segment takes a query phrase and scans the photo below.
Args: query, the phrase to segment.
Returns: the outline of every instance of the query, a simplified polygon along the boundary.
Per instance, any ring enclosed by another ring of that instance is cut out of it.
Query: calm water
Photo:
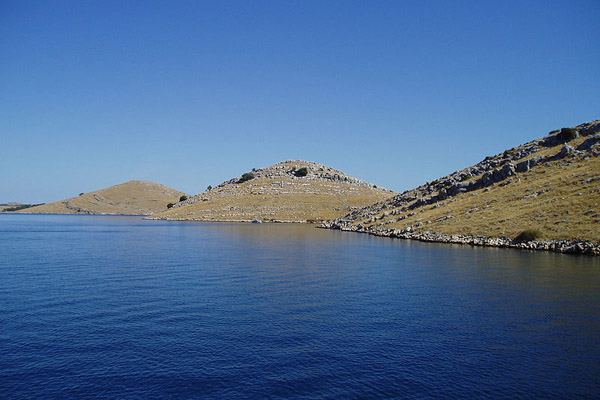
[[[131,217],[0,215],[0,399],[102,398],[313,399],[368,398],[597,398],[600,394],[600,260],[595,258],[420,243],[323,230],[301,225],[212,224],[147,221]]]

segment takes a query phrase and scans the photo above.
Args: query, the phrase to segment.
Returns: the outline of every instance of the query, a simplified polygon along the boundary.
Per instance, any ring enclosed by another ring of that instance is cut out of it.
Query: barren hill
[[[334,221],[324,223],[324,227],[421,240],[541,249],[578,253],[600,253],[600,120],[554,131],[546,136],[485,159],[479,163],[380,202],[352,212]]]
[[[166,186],[157,183],[146,181],[135,180],[64,200],[28,208],[17,212],[24,213],[74,214],[103,214],[126,215],[148,215],[165,210],[168,204],[177,202],[184,193]]]
[[[393,196],[393,192],[350,176],[340,171],[318,163],[299,160],[289,160],[272,166],[256,169],[179,203],[169,210],[153,216],[152,219],[216,221],[251,221],[314,222],[327,220],[339,217],[353,210]]]

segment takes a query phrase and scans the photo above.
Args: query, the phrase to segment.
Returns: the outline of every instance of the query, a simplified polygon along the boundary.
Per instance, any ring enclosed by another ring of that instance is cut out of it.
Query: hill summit
[[[394,192],[377,186],[348,175],[343,172],[319,163],[300,160],[289,160],[267,167],[254,169],[175,205],[171,209],[151,217],[151,219],[219,221],[240,221],[315,222],[336,218],[356,209],[393,196]]]
[[[336,220],[325,223],[322,227],[369,233],[379,235],[430,241],[538,249],[566,252],[600,254],[600,119],[573,127],[552,131],[546,136],[486,158],[477,164],[452,173],[381,202],[354,211]]]
[[[178,201],[185,193],[160,184],[148,181],[134,180],[125,183],[88,193],[83,193],[76,197],[32,207],[17,211],[21,213],[73,214],[97,214],[120,215],[149,215],[167,209],[167,205]]]

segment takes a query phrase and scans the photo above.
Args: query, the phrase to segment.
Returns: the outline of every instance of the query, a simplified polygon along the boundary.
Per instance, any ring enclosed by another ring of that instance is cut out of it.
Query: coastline
[[[164,216],[154,217],[150,215],[144,218],[146,220],[176,221],[180,222],[184,222],[188,221],[193,222],[237,223],[252,223],[255,221],[259,221],[262,223],[278,223],[301,224],[323,224],[328,221],[297,220],[280,220],[270,219],[268,220],[256,218],[252,219],[218,219],[192,218],[187,217],[177,218],[166,217]]]
[[[326,229],[331,229],[352,232],[364,233],[382,237],[416,240],[426,242],[446,243],[493,247],[510,248],[525,250],[547,251],[566,254],[581,255],[600,256],[600,243],[596,243],[591,241],[577,240],[538,240],[526,242],[520,242],[507,238],[495,238],[491,237],[466,235],[437,233],[433,232],[418,232],[410,230],[392,229],[384,229],[372,227],[354,226],[333,221],[329,221],[318,225],[319,228]]]
[[[578,255],[600,256],[600,243],[583,240],[538,240],[523,242],[504,237],[497,238],[493,237],[453,234],[447,234],[427,231],[423,232],[399,229],[386,229],[351,225],[334,221],[283,220],[261,220],[260,223],[293,224],[300,224],[315,225],[316,228],[338,230],[348,232],[363,233],[381,237],[415,240],[425,242],[457,244],[476,246],[507,248],[525,250],[546,251],[565,254]],[[73,213],[69,214],[49,213],[25,213],[7,212],[0,214],[13,215],[66,215],[101,216],[121,216],[140,217],[145,220],[185,222],[228,223],[251,223],[257,220],[242,219],[236,220],[212,220],[197,218],[176,218],[156,217],[146,214],[105,214]]]

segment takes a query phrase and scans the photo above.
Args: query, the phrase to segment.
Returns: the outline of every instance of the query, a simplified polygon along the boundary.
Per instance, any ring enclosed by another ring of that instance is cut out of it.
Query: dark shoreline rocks
[[[320,228],[363,233],[384,237],[416,240],[426,242],[461,244],[475,246],[484,246],[510,248],[529,250],[548,251],[567,254],[600,256],[600,243],[595,243],[590,241],[570,240],[538,240],[526,242],[520,242],[507,238],[496,238],[481,236],[436,233],[434,232],[420,232],[411,230],[391,229],[378,228],[373,226],[369,227],[351,225],[337,221],[329,221],[323,223],[318,226]]]

